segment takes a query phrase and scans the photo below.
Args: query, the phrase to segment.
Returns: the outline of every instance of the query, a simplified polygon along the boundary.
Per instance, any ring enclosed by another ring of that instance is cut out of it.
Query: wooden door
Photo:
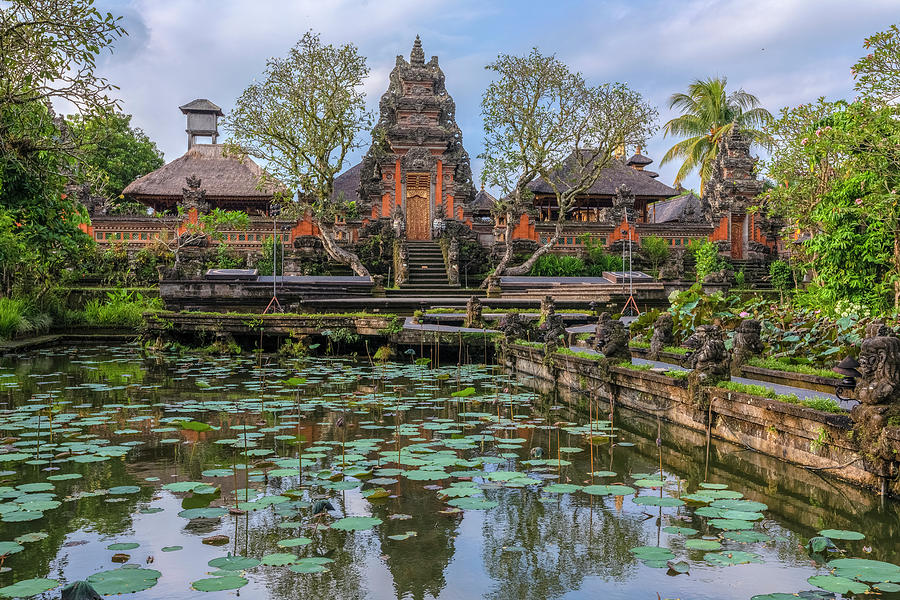
[[[744,257],[744,226],[745,216],[741,215],[733,214],[731,220],[731,258],[735,260],[742,260]]]
[[[406,217],[407,239],[412,240],[427,240],[431,238],[431,225],[429,193],[430,189],[430,173],[407,173]]]

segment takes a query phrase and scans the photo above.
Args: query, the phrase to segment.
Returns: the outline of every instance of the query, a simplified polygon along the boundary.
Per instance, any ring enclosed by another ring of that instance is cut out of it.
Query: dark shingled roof
[[[647,176],[655,179],[655,178],[659,177],[659,173],[651,171],[644,169],[640,171]]]
[[[498,200],[483,189],[481,189],[475,196],[470,206],[472,211],[485,210],[491,210],[496,202]]]
[[[335,201],[342,193],[347,201],[358,201],[359,197],[360,177],[361,173],[362,163],[360,162],[338,176],[334,179],[334,189],[331,198]]]
[[[651,205],[651,223],[665,223],[681,220],[683,214],[688,206],[691,206],[697,215],[700,211],[700,198],[689,191],[679,196],[662,201],[657,202]]]
[[[620,159],[612,159],[602,171],[600,177],[586,193],[587,195],[608,196],[614,196],[618,187],[625,184],[636,197],[670,197],[679,194],[676,190],[654,179],[643,172],[627,166]],[[528,189],[535,193],[554,194],[552,188],[542,177],[528,184]],[[563,163],[562,172],[564,173],[574,166],[574,153]],[[560,187],[564,189],[564,185]]]
[[[273,186],[260,190],[257,185],[264,172],[251,158],[223,157],[223,144],[198,144],[189,149],[183,156],[136,180],[127,186],[123,193],[130,196],[181,197],[186,178],[196,176],[202,180],[202,186],[208,197],[252,198],[257,199],[271,197],[277,188]]]
[[[627,166],[638,165],[647,165],[652,163],[654,161],[652,159],[639,153],[634,154],[626,163]]]
[[[182,112],[186,113],[189,111],[198,111],[213,112],[220,116],[224,116],[221,108],[207,99],[196,99],[184,105],[179,107]]]

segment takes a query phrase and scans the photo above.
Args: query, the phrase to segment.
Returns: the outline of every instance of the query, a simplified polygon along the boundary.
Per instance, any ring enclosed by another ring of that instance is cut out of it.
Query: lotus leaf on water
[[[830,539],[849,540],[861,540],[865,538],[864,534],[854,531],[848,530],[827,529],[819,531],[820,535]]]
[[[225,575],[225,576],[202,579],[194,582],[191,585],[195,590],[203,592],[211,592],[238,589],[248,584],[248,580],[237,575]]]
[[[24,547],[17,543],[8,541],[0,542],[0,556],[4,556],[14,554],[24,550]]]
[[[704,539],[689,539],[685,541],[685,548],[695,550],[717,550],[721,548],[721,543],[717,542],[719,541]]]
[[[304,546],[313,542],[310,538],[302,537],[296,537],[298,538],[293,538],[282,540],[277,543],[277,546],[282,547],[295,547]]]
[[[294,563],[298,560],[297,556],[291,553],[274,553],[263,556],[260,561],[262,565],[273,566],[280,566]]]
[[[331,524],[332,529],[347,531],[369,530],[383,523],[382,519],[371,517],[344,517]]]
[[[818,575],[807,578],[807,582],[828,591],[842,594],[847,593],[861,594],[869,591],[869,586],[865,584],[845,577],[832,575]]]
[[[473,509],[480,510],[494,508],[500,504],[495,501],[491,501],[483,498],[473,497],[454,498],[446,503],[449,505],[461,509]]]
[[[592,495],[603,495],[626,496],[634,493],[636,489],[623,485],[587,485],[580,490],[583,492]]]
[[[87,577],[86,581],[92,585],[99,594],[104,595],[132,593],[149,589],[155,585],[161,575],[160,571],[143,568],[130,568],[126,566],[117,569],[113,569],[93,574]]]
[[[212,567],[228,571],[241,571],[251,569],[259,565],[260,561],[254,558],[228,555],[229,556],[209,560],[208,565]]]
[[[667,526],[661,530],[669,534],[689,536],[698,533],[698,530],[689,527],[673,526]]]
[[[140,545],[139,543],[131,542],[123,542],[119,543],[115,543],[108,546],[107,547],[108,550],[122,551],[127,550],[131,550],[139,547]]]
[[[8,586],[0,588],[0,597],[15,598],[24,598],[34,596],[53,589],[59,586],[59,582],[53,579],[39,578],[34,578],[20,581]]]
[[[718,566],[726,566],[751,563],[762,563],[764,562],[757,554],[740,551],[724,551],[716,553],[708,553],[704,555],[704,560]]]

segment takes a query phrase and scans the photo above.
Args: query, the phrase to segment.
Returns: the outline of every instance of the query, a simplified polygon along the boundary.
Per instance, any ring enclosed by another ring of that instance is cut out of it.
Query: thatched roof
[[[648,157],[643,155],[638,152],[628,159],[625,164],[628,166],[638,165],[639,166],[645,166],[650,164],[654,161]]]
[[[700,199],[691,192],[687,192],[679,196],[652,204],[650,219],[651,223],[664,223],[680,221],[686,210],[690,213],[695,214],[699,214],[701,210]]]
[[[342,194],[345,201],[360,201],[359,192],[362,163],[360,162],[334,178],[334,187],[331,199],[336,201]]]
[[[584,195],[599,196],[615,196],[617,188],[624,184],[637,197],[650,197],[654,198],[675,196],[679,193],[674,189],[654,179],[643,172],[628,166],[621,159],[612,159],[602,171],[600,177]],[[542,177],[528,184],[528,189],[537,194],[554,194],[553,189]],[[575,167],[574,152],[562,165],[559,180],[565,181],[567,172]],[[565,189],[565,183],[560,188]]]
[[[491,211],[497,201],[489,192],[487,192],[482,188],[475,196],[470,206],[472,211]]]
[[[223,144],[197,144],[190,149],[183,156],[138,179],[127,186],[123,193],[134,198],[181,198],[186,178],[195,176],[201,179],[207,198],[244,198],[255,200],[269,200],[277,189],[276,185],[270,185],[263,189],[257,189],[264,172],[251,158],[223,157]]]

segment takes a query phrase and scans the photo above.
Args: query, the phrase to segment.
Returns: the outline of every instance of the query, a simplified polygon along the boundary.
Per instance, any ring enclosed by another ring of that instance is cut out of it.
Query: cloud
[[[178,157],[186,147],[183,118],[176,107],[195,98],[206,97],[228,110],[245,86],[264,69],[266,58],[284,54],[308,28],[318,32],[326,42],[357,44],[372,70],[365,86],[369,107],[375,111],[397,54],[408,54],[415,35],[421,34],[426,56],[438,55],[457,106],[457,116],[477,178],[480,168],[481,137],[480,97],[491,76],[482,68],[500,53],[524,53],[534,45],[553,53],[595,82],[624,80],[660,108],[660,123],[672,117],[665,104],[670,93],[683,90],[692,79],[727,74],[730,85],[754,92],[771,111],[826,96],[847,98],[853,94],[849,68],[860,54],[863,37],[896,21],[896,0],[868,0],[862,4],[838,0],[668,0],[580,2],[553,2],[398,0],[365,1],[349,0],[135,0],[126,4],[118,0],[103,0],[101,7],[122,15],[130,34],[100,66],[101,72],[119,85],[126,112],[162,147],[168,160]],[[656,135],[644,152],[656,159],[662,181],[671,183],[677,165],[658,166],[658,160],[672,141]]]

